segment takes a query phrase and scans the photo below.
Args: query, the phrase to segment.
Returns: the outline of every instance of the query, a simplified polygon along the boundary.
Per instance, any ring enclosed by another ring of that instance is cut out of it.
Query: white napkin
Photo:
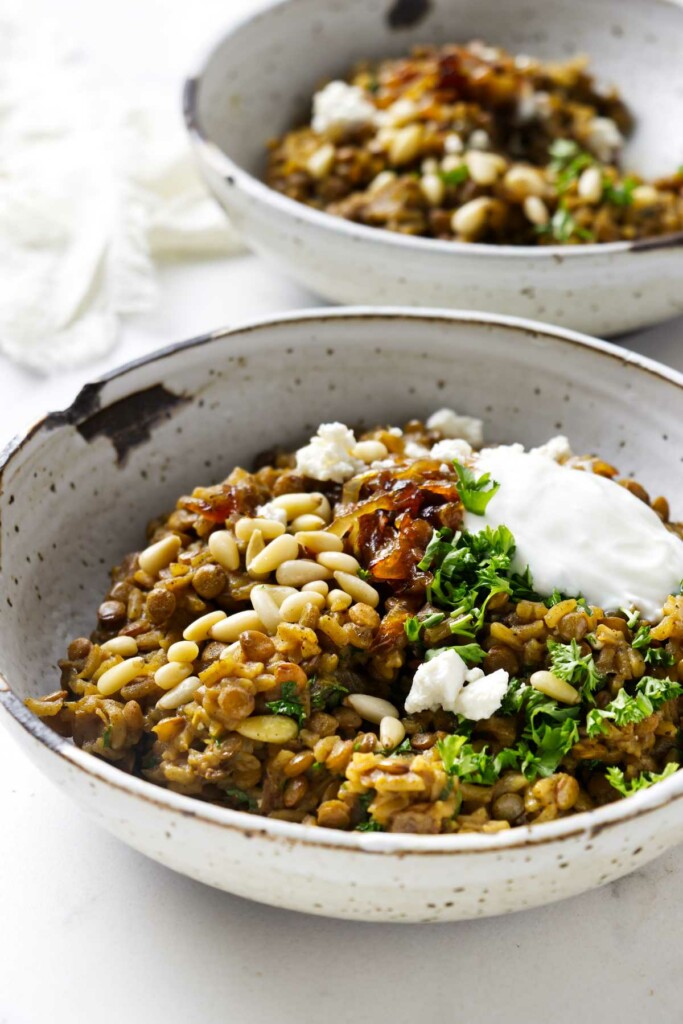
[[[0,350],[13,360],[46,373],[96,358],[116,345],[121,316],[151,308],[156,300],[155,263],[161,260],[232,254],[241,248],[238,238],[196,174],[181,119],[177,89],[168,94],[153,87],[124,87],[108,79],[81,54],[74,53],[51,30],[21,18],[17,4],[14,18],[4,4],[0,18]]]

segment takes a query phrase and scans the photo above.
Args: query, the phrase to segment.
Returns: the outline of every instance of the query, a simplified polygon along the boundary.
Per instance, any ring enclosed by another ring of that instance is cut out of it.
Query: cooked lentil
[[[621,147],[632,128],[632,117],[615,89],[602,89],[587,70],[588,60],[580,55],[564,62],[543,62],[476,42],[466,45],[420,46],[406,57],[361,64],[343,81],[333,81],[314,96],[312,120],[270,143],[266,180],[272,188],[299,202],[358,223],[406,234],[449,240],[519,245],[579,244],[644,238],[683,230],[683,166],[652,183],[620,168]]]
[[[683,670],[683,596],[670,595],[659,622],[644,623],[632,610],[596,608],[577,596],[535,594],[532,580],[507,574],[500,550],[485,569],[491,591],[480,608],[468,601],[455,572],[466,490],[481,495],[456,466],[430,453],[443,431],[412,420],[403,431],[381,426],[362,434],[355,450],[382,457],[341,483],[303,478],[289,453],[251,473],[237,467],[220,485],[198,487],[148,528],[147,548],[126,556],[114,571],[91,638],[75,638],[61,664],[61,689],[27,703],[30,709],[85,750],[157,785],[210,802],[275,818],[330,828],[423,833],[492,832],[592,809],[648,785],[678,768]],[[501,670],[512,677],[494,714],[471,721],[441,708],[408,714],[404,704],[417,669],[452,651],[490,677]],[[290,528],[267,530],[269,540],[249,566],[249,553],[261,507],[270,501],[287,514]],[[667,528],[683,537],[683,525],[669,522],[669,505],[630,480],[620,482],[655,511]],[[595,457],[564,457],[570,472],[592,472],[616,481],[617,469]],[[308,537],[296,530],[297,518],[314,508],[329,525]],[[472,423],[441,413],[433,422]],[[341,590],[315,577],[333,575]],[[280,585],[284,566],[291,586]]]

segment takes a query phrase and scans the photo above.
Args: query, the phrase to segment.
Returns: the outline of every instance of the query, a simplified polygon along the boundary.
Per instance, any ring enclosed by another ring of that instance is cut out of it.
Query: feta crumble
[[[530,449],[530,454],[538,454],[552,459],[557,462],[563,463],[574,456],[567,436],[559,435],[550,439],[542,445],[538,447]]]
[[[451,409],[443,408],[432,414],[425,423],[429,430],[438,430],[447,438],[456,438],[465,440],[473,447],[480,447],[483,443],[483,421],[477,418],[461,415]]]
[[[474,721],[489,717],[498,710],[508,686],[509,676],[505,670],[500,669],[486,676],[481,669],[468,667],[455,648],[447,648],[436,657],[420,665],[415,674],[405,705],[405,710],[410,714],[424,710],[436,710],[440,708],[463,716]]]
[[[352,85],[340,80],[330,82],[313,96],[313,113],[311,125],[315,132],[336,138],[348,129],[374,123],[377,111],[360,87]]]
[[[316,480],[342,483],[366,468],[366,464],[351,453],[357,442],[353,432],[344,424],[337,422],[320,425],[316,435],[311,439],[309,444],[296,452],[296,469],[303,475]]]
[[[445,462],[459,461],[472,455],[472,447],[467,441],[457,438],[448,438],[436,443],[432,448],[430,453],[431,457],[441,459]]]
[[[279,522],[286,526],[288,521],[286,511],[275,504],[271,501],[257,507],[256,514],[257,517]]]

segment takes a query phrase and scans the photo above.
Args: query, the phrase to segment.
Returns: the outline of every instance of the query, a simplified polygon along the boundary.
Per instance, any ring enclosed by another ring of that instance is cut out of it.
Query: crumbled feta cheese
[[[431,456],[430,455],[430,449],[419,443],[411,440],[407,440],[404,445],[404,455],[409,458],[417,459]]]
[[[365,462],[353,456],[352,451],[357,442],[353,432],[342,423],[334,422],[326,424],[321,424],[316,435],[311,439],[310,444],[296,451],[296,468],[299,473],[316,480],[343,483],[365,468]]]
[[[471,680],[461,691],[455,703],[454,712],[472,721],[477,721],[491,717],[500,707],[504,696],[508,688],[509,678],[509,673],[501,668],[488,675],[482,674],[477,678]]]
[[[256,513],[257,517],[279,522],[286,526],[287,524],[287,514],[285,510],[277,506],[273,502],[269,502],[257,507]]]
[[[624,144],[624,139],[617,125],[611,118],[603,117],[595,117],[589,124],[589,132],[586,144],[599,160],[606,163],[612,162],[616,154]]]
[[[424,710],[436,710],[440,708],[463,716],[473,721],[490,717],[500,706],[508,686],[509,676],[505,670],[500,669],[486,676],[480,668],[469,668],[454,648],[447,648],[437,656],[419,666],[414,676],[410,691],[405,701],[405,711],[410,714]]]
[[[436,710],[440,707],[453,712],[456,700],[465,683],[468,670],[466,663],[452,647],[428,661],[423,662],[416,670],[410,690],[405,702],[405,710],[409,714],[424,710]]]
[[[432,448],[430,452],[431,457],[441,459],[448,463],[454,460],[460,461],[472,454],[472,448],[468,442],[462,439],[456,438],[448,438],[436,443]]]
[[[550,97],[547,92],[539,90],[535,90],[530,86],[526,86],[521,93],[517,102],[517,119],[518,123],[525,124],[537,120],[542,120],[547,118],[551,112]]]
[[[571,458],[573,454],[568,438],[562,435],[559,435],[549,439],[545,444],[530,450],[531,454],[543,455],[556,461],[562,463]]]
[[[426,422],[427,429],[437,430],[443,434],[445,438],[459,438],[465,440],[473,447],[479,448],[483,443],[483,422],[479,419],[458,414],[452,409],[444,408],[433,413]]]
[[[391,435],[397,437],[403,437],[403,430],[398,427],[390,427],[387,432]]]
[[[313,96],[313,114],[311,125],[315,132],[334,137],[341,135],[345,130],[375,122],[376,109],[361,88],[336,79],[329,83]]]
[[[446,154],[454,155],[461,154],[464,150],[464,144],[460,135],[456,133],[450,133],[444,137],[444,150]]]

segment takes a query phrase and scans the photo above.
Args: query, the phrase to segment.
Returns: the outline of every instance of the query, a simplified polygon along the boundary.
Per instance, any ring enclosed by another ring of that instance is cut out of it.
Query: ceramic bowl
[[[491,835],[434,836],[335,832],[226,810],[157,788],[77,749],[26,710],[22,699],[58,687],[57,663],[71,637],[90,632],[111,565],[143,541],[145,523],[198,482],[214,483],[275,442],[297,446],[322,422],[336,418],[353,424],[404,421],[448,404],[465,413],[484,416],[487,439],[535,444],[562,430],[580,452],[596,449],[657,493],[669,494],[674,511],[683,509],[679,456],[683,449],[682,376],[645,359],[579,335],[513,319],[465,313],[365,310],[338,310],[298,314],[204,337],[135,363],[84,389],[69,409],[48,415],[0,459],[1,586],[0,647],[0,705],[2,716],[27,753],[55,783],[122,840],[172,868],[217,887],[261,901],[313,913],[367,920],[439,921],[508,912],[554,900],[606,883],[649,861],[683,837],[683,772],[625,801],[548,824]]]
[[[522,247],[469,244],[410,237],[359,225],[305,207],[262,184],[266,142],[307,117],[311,96],[322,80],[344,74],[358,59],[404,53],[415,43],[480,39],[545,58],[563,58],[580,51],[590,54],[601,80],[617,83],[636,116],[638,128],[626,151],[626,164],[646,175],[671,173],[683,158],[683,119],[679,116],[683,90],[683,7],[669,0],[567,0],[505,0],[504,17],[498,0],[284,0],[234,27],[185,86],[185,117],[197,158],[208,185],[251,247],[278,262],[284,271],[323,297],[342,303],[393,303],[473,309],[527,316],[608,337],[683,313],[683,233],[647,241],[572,246]]]

